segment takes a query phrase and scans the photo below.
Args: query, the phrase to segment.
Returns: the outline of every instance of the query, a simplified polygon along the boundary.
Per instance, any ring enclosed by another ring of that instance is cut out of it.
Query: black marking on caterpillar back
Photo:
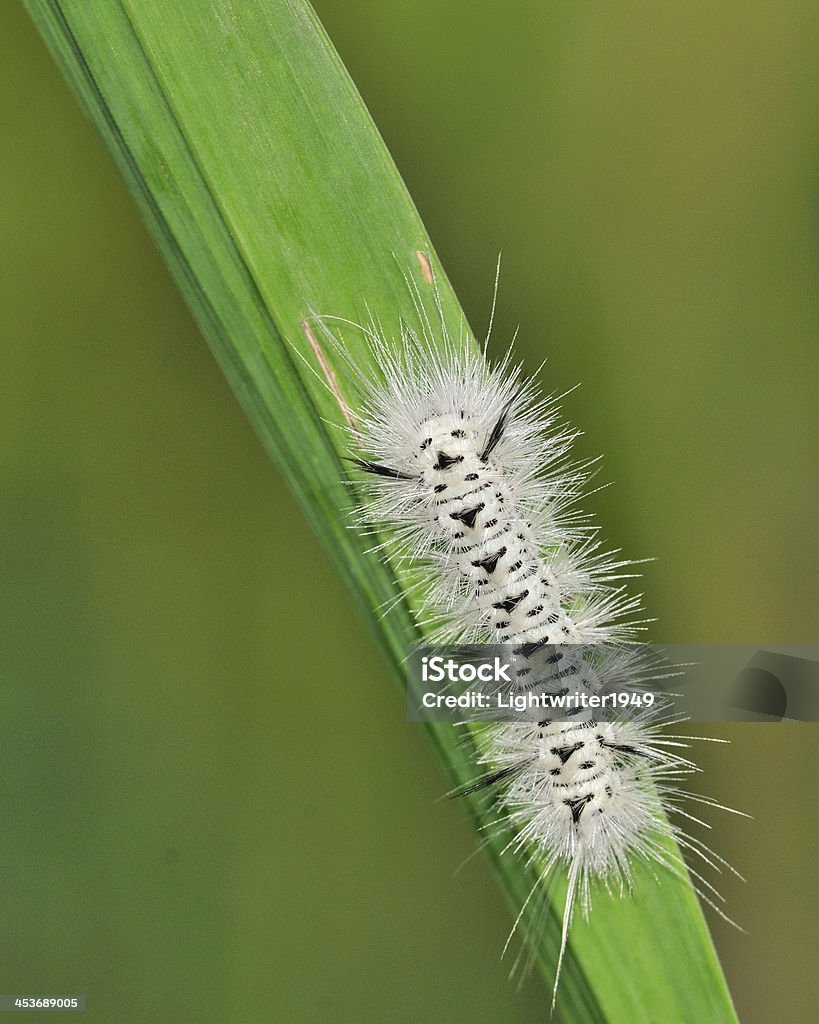
[[[540,648],[548,644],[548,638],[544,638],[543,640],[535,642],[530,642],[522,644],[513,648],[513,654],[517,656],[521,655],[527,658],[531,658]]]
[[[489,456],[502,438],[511,407],[509,403],[504,409],[492,429],[490,433],[485,446],[479,457],[481,461],[486,462]]]
[[[565,765],[570,757],[578,750],[584,746],[584,742],[578,742],[570,746],[558,747],[551,748],[550,752],[557,755],[560,759],[562,765]]]
[[[442,451],[438,451],[438,459],[433,468],[437,470],[442,470],[447,469],[453,465],[463,461],[463,455],[452,456]]]
[[[450,518],[461,522],[470,529],[474,528],[477,516],[486,506],[482,503],[473,508],[454,513],[450,513]]]
[[[564,805],[568,806],[571,812],[572,820],[575,825],[579,824],[583,811],[592,798],[592,794],[587,794],[583,797],[564,799],[563,801]]]
[[[493,604],[493,608],[497,609],[501,609],[507,612],[507,614],[511,614],[518,604],[529,594],[529,590],[523,590],[521,593],[513,597],[510,597],[503,601]]]
[[[483,568],[487,574],[492,574],[495,570],[500,559],[505,555],[507,551],[506,547],[501,547],[498,551],[493,554],[488,556],[483,559],[471,562],[473,566]]]

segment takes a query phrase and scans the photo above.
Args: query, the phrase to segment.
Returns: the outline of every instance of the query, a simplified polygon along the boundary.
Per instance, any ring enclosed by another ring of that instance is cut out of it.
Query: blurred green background
[[[90,1022],[421,1021],[528,1022],[545,1020],[548,1000],[536,979],[517,993],[499,956],[511,918],[480,858],[452,877],[475,843],[457,805],[438,799],[446,783],[341,587],[222,379],[114,171],[19,4],[0,4],[2,160],[2,440],[0,448],[0,993],[86,993]],[[583,455],[606,453],[601,479],[616,482],[591,500],[610,542],[636,557],[655,555],[642,584],[658,641],[815,642],[817,281],[815,185],[819,148],[815,5],[800,1],[676,5],[518,2],[505,7],[430,0],[322,0],[316,6],[390,146],[476,331],[486,326],[496,253],[504,252],[494,351],[520,326],[519,354],[551,390],[583,384],[565,400]],[[800,1022],[815,1019],[816,725],[712,727],[734,743],[696,753],[708,774],[698,787],[754,814],[752,822],[714,813],[712,844],[749,878],[721,884],[745,936],[716,921],[713,930],[742,1020]]]

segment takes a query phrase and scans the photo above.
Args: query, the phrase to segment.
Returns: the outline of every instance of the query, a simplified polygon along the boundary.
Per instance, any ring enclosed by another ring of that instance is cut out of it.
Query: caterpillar
[[[361,474],[365,498],[357,513],[357,527],[383,536],[397,561],[423,569],[418,616],[433,639],[470,643],[481,641],[512,645],[521,675],[543,672],[544,663],[561,657],[583,689],[594,692],[611,679],[639,685],[652,675],[652,661],[634,641],[641,623],[633,620],[641,601],[625,590],[630,563],[603,549],[596,528],[577,508],[591,468],[569,462],[574,433],[559,423],[558,398],[541,398],[534,382],[512,363],[511,349],[493,366],[461,323],[456,338],[448,329],[436,288],[437,323],[431,323],[417,286],[407,277],[421,330],[402,322],[393,340],[374,319],[364,328],[381,374],[375,379],[350,365],[359,394],[348,421],[353,462]],[[567,871],[568,884],[553,994],[553,1007],[575,904],[588,916],[593,880],[624,892],[632,887],[632,860],[651,861],[681,876],[686,869],[666,842],[670,838],[712,867],[723,860],[669,819],[666,812],[681,812],[679,780],[697,767],[678,751],[684,738],[669,734],[665,704],[640,715],[606,721],[587,712],[574,718],[498,722],[481,732],[481,753],[473,781],[458,793],[489,789],[501,811],[495,826],[511,830],[510,851],[538,858],[541,882],[558,870]],[[725,917],[705,890],[720,898],[713,886],[689,867],[699,894]],[[344,353],[329,325],[336,317],[317,318],[338,351]],[[346,413],[351,413],[333,381],[328,381]],[[708,797],[693,797],[720,807]]]

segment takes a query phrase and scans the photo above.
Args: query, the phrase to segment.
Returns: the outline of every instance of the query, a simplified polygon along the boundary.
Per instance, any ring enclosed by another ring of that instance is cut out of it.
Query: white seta
[[[365,328],[381,375],[376,380],[350,367],[358,391],[351,430],[357,465],[364,475],[366,499],[359,511],[360,525],[381,537],[385,527],[396,559],[422,569],[421,617],[439,641],[509,643],[524,659],[535,659],[551,645],[599,645],[593,657],[586,646],[578,648],[576,668],[586,690],[597,691],[601,683],[638,686],[655,677],[651,660],[634,640],[637,624],[629,621],[640,600],[625,593],[623,569],[630,564],[602,551],[594,528],[576,508],[590,468],[566,462],[574,435],[558,424],[556,401],[539,397],[533,381],[524,379],[508,354],[494,367],[461,327],[457,339],[448,332],[442,312],[433,328],[415,285],[409,281],[422,330],[403,325],[397,338],[388,338],[376,322]],[[623,892],[631,887],[633,858],[652,861],[679,875],[686,870],[668,842],[669,836],[717,870],[716,855],[668,821],[665,811],[679,811],[677,780],[697,768],[677,752],[682,737],[666,735],[667,707],[658,708],[616,721],[596,721],[587,710],[578,720],[505,722],[480,729],[481,760],[472,789],[488,787],[500,807],[496,827],[512,830],[508,848],[538,863],[541,891],[556,868],[569,873],[560,952],[555,973],[555,993],[575,903],[589,911],[591,882],[596,879]],[[335,318],[317,318],[339,355],[344,351],[330,329]],[[701,884],[719,899],[711,884],[692,871]]]

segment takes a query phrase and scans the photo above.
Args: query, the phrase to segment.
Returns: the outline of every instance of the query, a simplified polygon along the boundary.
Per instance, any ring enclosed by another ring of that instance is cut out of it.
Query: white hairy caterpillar
[[[639,624],[627,620],[640,603],[624,591],[622,570],[630,564],[602,551],[594,530],[576,508],[589,468],[566,463],[574,435],[558,425],[556,401],[542,398],[507,355],[493,368],[460,326],[457,339],[449,333],[441,308],[434,328],[415,285],[409,281],[421,330],[401,324],[399,337],[391,340],[375,321],[365,328],[381,372],[376,380],[350,367],[360,392],[351,412],[338,391],[312,335],[308,333],[328,382],[348,415],[356,465],[365,475],[367,499],[359,511],[360,524],[380,536],[385,526],[396,558],[425,568],[420,614],[438,640],[506,642],[532,664],[553,645],[577,645],[576,671],[590,691],[600,676],[638,683],[652,669],[638,649],[629,645]],[[578,721],[536,720],[495,725],[482,733],[483,755],[472,789],[492,787],[502,810],[497,825],[514,832],[509,848],[524,856],[538,855],[542,881],[560,867],[569,874],[560,952],[555,974],[555,993],[575,902],[588,914],[593,879],[623,891],[632,885],[631,860],[650,860],[680,875],[685,869],[664,843],[669,836],[711,866],[722,859],[668,821],[664,811],[679,811],[676,779],[697,769],[677,752],[681,737],[662,734],[662,708],[627,720],[599,721],[586,712]],[[584,645],[600,645],[601,659],[591,666]],[[700,884],[718,896],[710,884],[693,871]],[[327,317],[318,319],[331,339]]]

